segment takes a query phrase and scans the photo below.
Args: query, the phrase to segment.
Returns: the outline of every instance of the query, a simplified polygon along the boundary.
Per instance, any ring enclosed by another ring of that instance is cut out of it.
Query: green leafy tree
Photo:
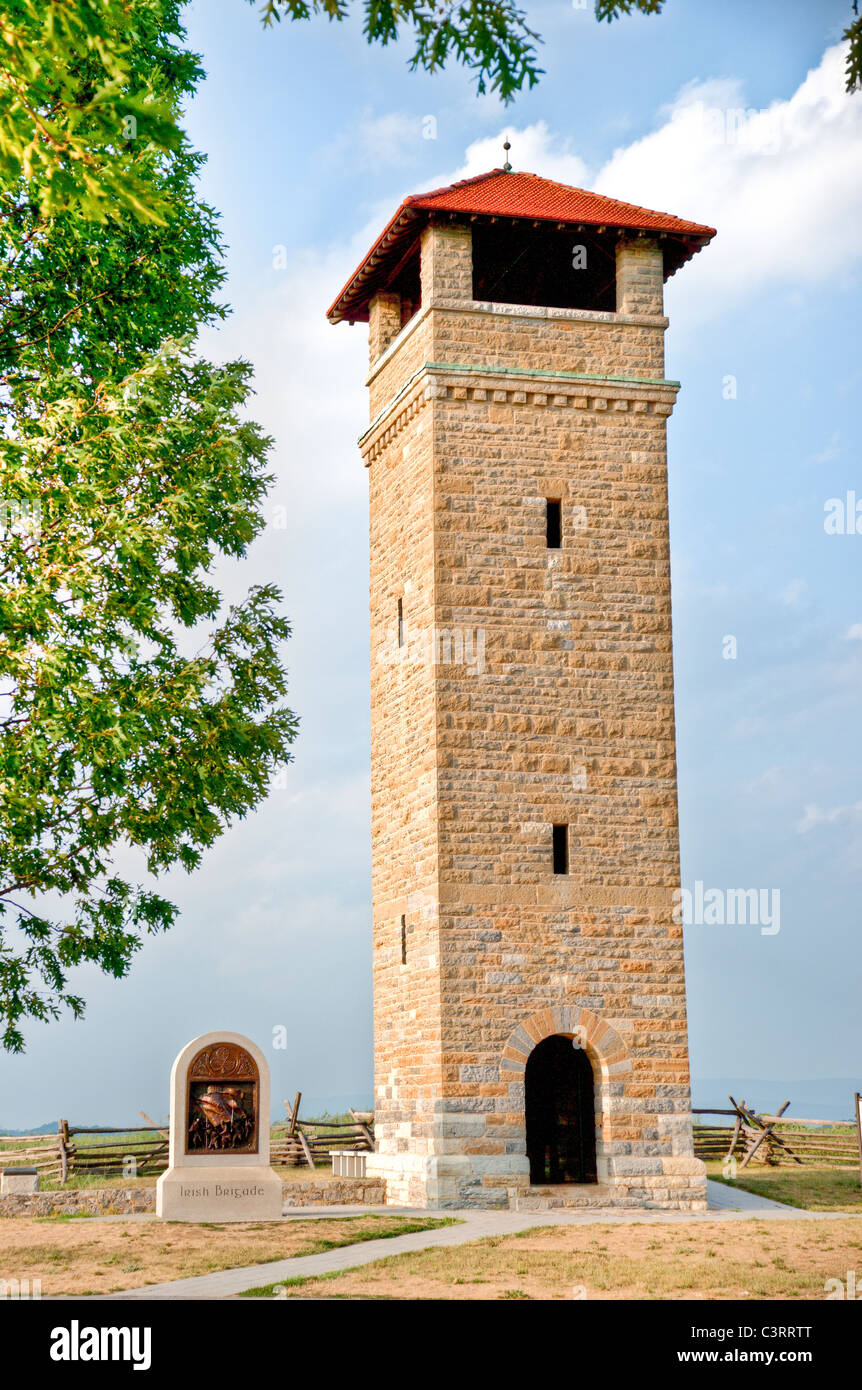
[[[538,34],[526,24],[526,14],[509,0],[392,0],[363,0],[363,30],[368,41],[385,45],[397,39],[402,31],[412,32],[417,43],[409,66],[435,72],[451,58],[476,72],[478,92],[495,91],[507,102],[525,86],[534,87],[543,72],[537,65]],[[292,20],[306,20],[319,13],[337,22],[346,18],[350,11],[348,0],[264,0],[263,14],[266,25],[281,18],[282,14]],[[859,15],[859,0],[853,0],[852,9],[855,19],[842,36],[849,41],[847,64],[847,91],[856,91],[862,86],[862,19]],[[645,14],[660,14],[665,0],[594,0],[595,18],[610,21],[638,11]]]
[[[199,359],[190,346],[198,329],[225,314],[217,298],[223,279],[215,213],[195,196],[194,179],[201,162],[178,127],[179,107],[202,75],[197,59],[185,50],[177,0],[33,5],[8,4],[2,22],[7,54],[40,56],[4,78],[17,95],[0,120],[0,952],[0,1026],[7,1049],[22,1049],[24,1022],[84,1010],[68,979],[74,967],[90,962],[116,977],[125,974],[144,934],[168,928],[177,909],[128,867],[137,856],[152,876],[180,864],[190,871],[231,820],[246,814],[265,796],[273,770],[289,758],[297,720],[287,708],[279,645],[290,634],[275,587],[261,585],[227,611],[211,574],[220,557],[241,557],[261,527],[269,440],[245,416],[251,369],[240,361],[220,367]],[[18,160],[14,143],[37,129]]]
[[[117,208],[131,209],[142,222],[164,221],[170,205],[159,196],[151,178],[152,150],[177,151],[184,141],[177,122],[176,94],[191,91],[202,73],[196,58],[176,45],[176,25],[168,18],[162,26],[159,6],[115,0],[4,0],[0,21],[0,187],[7,190],[24,180],[44,215],[57,208],[74,206],[89,219],[105,219]]]
[[[848,92],[852,92],[862,90],[862,17],[859,13],[859,0],[853,0],[852,9],[855,18],[841,36],[848,42],[848,51],[846,65],[846,85]]]
[[[368,42],[379,42],[383,47],[398,38],[402,30],[412,31],[417,44],[409,65],[432,73],[441,69],[451,57],[477,74],[477,92],[496,91],[508,102],[518,90],[536,85],[542,72],[536,63],[536,45],[541,41],[538,34],[528,27],[525,13],[509,0],[379,0],[363,0],[363,31]],[[263,7],[263,23],[270,25],[284,16],[291,20],[307,20],[314,14],[323,14],[331,21],[343,21],[351,11],[347,0],[267,0]]]

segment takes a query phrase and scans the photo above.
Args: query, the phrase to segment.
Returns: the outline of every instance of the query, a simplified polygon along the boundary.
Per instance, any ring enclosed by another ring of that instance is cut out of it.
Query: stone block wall
[[[372,367],[401,330],[401,299],[399,294],[382,292],[374,296],[369,307],[369,363]]]
[[[372,570],[371,583],[372,812],[373,866],[373,974],[375,1021],[376,1131],[383,1153],[406,1154],[431,1123],[431,1102],[440,1093],[441,1079],[437,898],[436,721],[433,673],[424,648],[433,627],[434,553],[431,416],[407,399],[400,417],[408,424],[369,475]],[[405,1187],[392,1186],[392,1201],[413,1201]],[[371,1156],[369,1175],[380,1176]],[[399,603],[403,619],[399,633]]]
[[[663,253],[659,243],[647,237],[633,239],[622,239],[618,242],[616,257],[616,288],[617,312],[624,314],[660,315],[663,311]]]
[[[421,295],[423,305],[443,300],[471,301],[473,277],[472,258],[472,235],[469,224],[444,223],[425,227],[421,237]]]

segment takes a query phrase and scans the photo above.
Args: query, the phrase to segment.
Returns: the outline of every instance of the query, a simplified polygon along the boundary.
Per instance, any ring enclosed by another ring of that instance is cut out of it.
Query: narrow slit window
[[[400,597],[397,602],[397,635],[398,647],[402,648],[404,644],[404,629],[403,602]]]
[[[546,499],[546,543],[548,549],[560,549],[562,544],[562,532],[561,501],[557,499]]]
[[[568,838],[568,824],[554,824],[552,841],[553,851],[553,874],[567,874],[569,869]]]
[[[401,945],[401,964],[406,966],[407,960],[407,936],[406,919],[403,914],[400,919]]]

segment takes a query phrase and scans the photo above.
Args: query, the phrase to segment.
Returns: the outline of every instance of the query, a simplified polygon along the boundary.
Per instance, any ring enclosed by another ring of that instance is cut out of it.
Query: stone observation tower
[[[710,240],[713,229],[524,173],[497,170],[403,202],[327,314],[331,321],[369,322],[371,423],[359,441],[370,483],[373,919],[376,1152],[368,1169],[385,1178],[388,1201],[429,1206],[619,1205],[694,1208],[705,1206],[704,1166],[693,1157],[682,934],[672,906],[679,870],[665,427],[679,384],[664,377],[663,282]]]

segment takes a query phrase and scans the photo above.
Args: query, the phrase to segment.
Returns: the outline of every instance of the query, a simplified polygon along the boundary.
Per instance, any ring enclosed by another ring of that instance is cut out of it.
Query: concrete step
[[[617,1209],[624,1208],[639,1209],[643,1207],[643,1202],[629,1196],[625,1189],[599,1184],[562,1184],[558,1185],[530,1186],[518,1191],[512,1200],[512,1209],[519,1211],[542,1210],[565,1208],[585,1209]]]

